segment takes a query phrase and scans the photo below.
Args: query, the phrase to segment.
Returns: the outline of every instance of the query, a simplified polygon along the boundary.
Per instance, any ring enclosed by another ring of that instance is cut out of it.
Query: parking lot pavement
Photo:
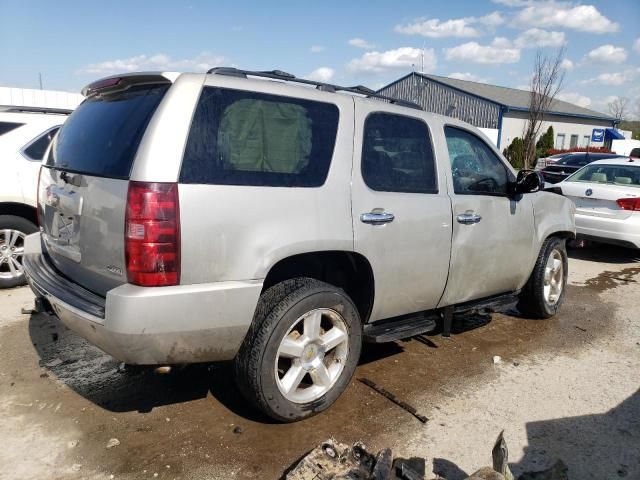
[[[542,468],[561,457],[569,466],[571,478],[640,478],[638,454],[640,450],[640,266],[638,254],[626,250],[603,246],[570,251],[571,281],[562,314],[548,321],[527,320],[511,315],[478,316],[456,319],[450,340],[434,334],[386,345],[366,347],[355,378],[367,378],[398,396],[430,419],[425,425],[354,378],[347,392],[329,410],[307,421],[286,425],[274,424],[245,406],[234,387],[228,365],[197,365],[162,376],[147,370],[119,368],[118,362],[90,345],[45,314],[23,315],[19,311],[33,302],[28,288],[0,291],[0,451],[0,479],[111,479],[165,478],[169,479],[278,478],[290,464],[330,435],[345,443],[361,439],[373,449],[391,446],[397,455],[424,455],[435,470],[454,480],[491,461],[490,452],[494,438],[504,428],[514,472]]]

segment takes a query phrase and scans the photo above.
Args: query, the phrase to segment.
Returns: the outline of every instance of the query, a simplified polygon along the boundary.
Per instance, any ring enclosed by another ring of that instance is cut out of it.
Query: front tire
[[[307,418],[328,408],[348,386],[359,360],[361,348],[361,323],[357,308],[343,290],[332,285],[309,278],[298,278],[284,281],[270,288],[261,295],[252,325],[235,360],[235,370],[236,382],[245,397],[271,418],[284,422],[291,422]]]
[[[25,218],[12,215],[0,215],[0,289],[5,288],[9,288],[24,285],[26,281],[23,270],[22,263],[24,248],[24,240],[26,236],[37,231],[37,226]]]
[[[568,261],[565,238],[550,237],[545,240],[542,246],[533,271],[527,283],[520,294],[518,309],[524,315],[531,318],[545,319],[554,316],[558,311],[564,300],[568,275]]]

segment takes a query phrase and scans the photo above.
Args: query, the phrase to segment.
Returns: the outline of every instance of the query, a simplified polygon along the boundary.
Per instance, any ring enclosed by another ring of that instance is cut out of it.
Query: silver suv
[[[43,304],[73,330],[118,359],[129,364],[161,365],[234,359],[237,382],[245,397],[280,422],[302,419],[327,408],[350,383],[364,341],[385,342],[441,328],[448,333],[453,313],[492,308],[517,301],[522,315],[545,319],[555,314],[563,301],[567,276],[566,239],[575,237],[572,203],[561,196],[541,191],[537,172],[515,172],[478,130],[463,122],[422,111],[411,103],[378,96],[363,87],[346,88],[298,79],[283,72],[252,72],[216,68],[205,74],[145,73],[108,77],[84,88],[86,99],[68,119],[52,143],[39,178],[40,232],[26,238],[24,266],[32,289]]]

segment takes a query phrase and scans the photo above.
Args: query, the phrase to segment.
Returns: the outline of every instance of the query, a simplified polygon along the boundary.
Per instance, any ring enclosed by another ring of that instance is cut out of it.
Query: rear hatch
[[[127,282],[125,262],[125,218],[129,177],[138,147],[149,122],[169,87],[171,81],[160,76],[130,76],[98,82],[88,88],[88,97],[67,120],[52,143],[45,165],[41,172],[39,187],[40,220],[44,248],[54,266],[71,280],[100,295],[105,295],[108,290]]]

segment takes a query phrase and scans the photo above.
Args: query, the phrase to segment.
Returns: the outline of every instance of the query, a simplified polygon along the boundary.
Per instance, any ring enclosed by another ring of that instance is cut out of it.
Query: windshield
[[[47,165],[70,171],[99,176],[128,179],[134,157],[143,134],[153,114],[168,88],[167,86],[143,85],[130,88],[122,92],[88,98],[70,115],[54,140],[47,161]]]
[[[570,182],[587,182],[609,184],[636,187],[640,187],[640,166],[630,165],[589,165],[580,170],[564,181]]]

